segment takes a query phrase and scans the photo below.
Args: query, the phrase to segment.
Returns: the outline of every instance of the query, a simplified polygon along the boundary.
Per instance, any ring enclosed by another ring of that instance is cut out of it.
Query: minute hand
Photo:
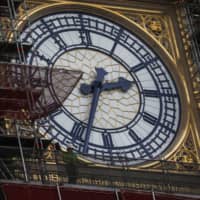
[[[98,104],[98,100],[101,92],[101,89],[98,87],[94,87],[92,102],[90,110],[89,118],[88,122],[88,126],[87,127],[85,139],[83,152],[86,153],[87,153],[88,149],[88,146],[90,135],[91,130],[95,116],[96,109]]]
[[[102,87],[101,91],[110,90],[116,89],[120,89],[125,92],[131,87],[132,83],[132,82],[122,77],[119,77],[118,82],[110,83],[104,83]]]

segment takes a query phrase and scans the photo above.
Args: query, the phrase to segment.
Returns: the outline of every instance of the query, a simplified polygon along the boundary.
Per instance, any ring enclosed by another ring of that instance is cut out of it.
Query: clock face
[[[27,62],[33,65],[48,66],[51,68],[63,68],[71,70],[78,70],[83,72],[82,78],[73,90],[69,97],[65,100],[60,108],[46,118],[40,120],[41,128],[41,132],[64,146],[70,143],[74,145],[75,151],[83,155],[94,162],[107,164],[118,165],[126,164],[131,165],[142,163],[147,160],[152,160],[157,158],[168,148],[175,138],[177,133],[180,121],[180,103],[178,93],[173,79],[162,60],[155,54],[153,50],[138,37],[123,27],[107,19],[85,13],[72,12],[66,13],[61,12],[48,15],[38,19],[31,24],[29,28],[25,29],[21,36],[23,41],[33,43],[33,46],[28,55]],[[57,88],[50,84],[52,95]]]

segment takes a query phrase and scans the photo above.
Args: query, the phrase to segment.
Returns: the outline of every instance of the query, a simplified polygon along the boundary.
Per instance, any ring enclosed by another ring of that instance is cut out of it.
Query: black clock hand
[[[101,92],[101,89],[98,87],[94,87],[93,95],[90,111],[88,123],[86,133],[84,145],[83,153],[87,153],[89,140],[90,136],[91,129],[92,127],[95,116],[96,109],[98,104],[98,100]]]
[[[120,89],[125,92],[126,91],[130,88],[133,82],[129,81],[122,77],[119,77],[119,78],[118,82],[110,83],[104,83],[102,86],[101,91],[108,90],[116,89]],[[92,93],[93,91],[93,84],[90,85],[86,84],[82,84],[80,89],[82,93],[82,94],[86,95]]]
[[[98,100],[101,92],[102,82],[104,78],[104,76],[108,73],[102,68],[96,68],[97,76],[95,81],[93,81],[91,85],[83,84],[82,84],[80,89],[81,93],[86,95],[93,92],[93,96],[91,105],[89,117],[88,124],[86,132],[85,140],[84,145],[83,153],[87,153],[88,149],[88,146],[90,135],[91,130],[95,116],[96,109],[98,104]]]
[[[88,85],[90,84],[81,84],[80,89],[81,93],[85,95],[95,92],[93,91],[94,89],[94,85],[99,83],[103,83],[102,82],[104,78],[104,76],[108,73],[102,68],[96,68],[97,76],[96,75],[96,80],[91,83],[93,84]]]
[[[109,73],[107,72],[102,68],[95,68],[95,69],[97,73],[96,80],[94,81],[98,82],[102,82],[104,80],[104,76]]]
[[[102,87],[102,91],[106,90],[119,89],[120,89],[125,92],[131,87],[132,83],[133,82],[129,81],[122,77],[119,77],[119,78],[118,82],[110,83],[104,83]]]
[[[106,83],[102,85],[102,80],[103,82],[104,76],[108,73],[102,68],[96,68],[97,76],[96,75],[96,80],[91,83],[90,85],[86,84],[82,84],[80,88],[81,93],[85,95],[92,93],[93,93],[92,103],[91,105],[88,123],[85,139],[83,153],[87,153],[88,149],[88,145],[90,136],[90,134],[94,119],[96,110],[98,104],[98,100],[101,92],[105,90],[120,89],[125,92],[126,91],[131,87],[132,82],[127,80],[124,78],[120,77],[118,81],[119,82],[111,83]]]

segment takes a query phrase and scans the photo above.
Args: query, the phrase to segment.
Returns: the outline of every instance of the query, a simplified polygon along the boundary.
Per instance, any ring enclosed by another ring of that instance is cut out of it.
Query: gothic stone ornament
[[[70,95],[59,109],[47,118],[41,120],[41,132],[64,146],[69,143],[73,143],[76,152],[82,154],[86,158],[97,163],[117,165],[131,165],[140,164],[148,160],[159,158],[171,144],[175,138],[179,127],[181,110],[178,92],[172,77],[164,63],[154,52],[151,48],[147,45],[137,36],[122,26],[107,19],[86,13],[72,12],[60,12],[45,16],[38,19],[31,24],[30,29],[25,29],[21,37],[23,41],[29,42],[33,42],[33,47],[29,53],[27,60],[29,64],[47,65],[51,68],[65,68],[71,70],[79,70],[83,72],[82,78]],[[56,88],[52,85],[52,95],[57,93],[53,92]]]

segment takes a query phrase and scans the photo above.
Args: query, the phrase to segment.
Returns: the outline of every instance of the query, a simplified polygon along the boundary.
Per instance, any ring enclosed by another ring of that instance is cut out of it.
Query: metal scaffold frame
[[[1,63],[0,65],[1,71],[0,69],[1,76],[0,80],[1,84],[1,98],[0,96],[1,102],[1,107],[0,111],[1,119],[5,119],[5,117],[14,118],[14,121],[17,139],[20,152],[21,162],[22,160],[23,169],[26,182],[28,179],[26,165],[24,161],[24,157],[23,148],[21,142],[21,137],[18,125],[16,119],[20,117],[19,113],[23,113],[21,105],[23,104],[23,108],[28,102],[25,98],[20,99],[22,96],[27,96],[27,90],[25,90],[25,95],[23,90],[24,89],[20,90],[20,84],[26,81],[25,77],[21,75],[24,75],[24,71],[16,68],[13,62],[12,67],[8,67],[10,63]],[[25,56],[23,46],[19,38],[20,38],[15,28],[16,12],[21,2],[22,1],[8,0],[3,0],[0,4],[1,12],[1,16],[9,19],[11,26],[11,30],[8,31],[12,32],[14,36],[14,41],[11,43],[6,41],[6,37],[1,43],[1,47],[5,45],[7,48],[4,47],[1,53],[1,59],[8,62],[12,60],[13,54],[14,56],[15,62],[17,59],[19,63],[23,63],[25,60]],[[14,48],[15,49],[12,55],[8,56],[10,52],[9,51]],[[9,112],[10,109],[10,116],[11,117],[7,116]],[[4,108],[8,105],[8,109]],[[12,111],[14,106],[14,112]],[[18,116],[16,114],[18,110]],[[0,34],[3,35],[5,34]]]
[[[42,183],[47,183],[56,184],[59,198],[61,200],[59,184],[67,183],[68,179],[64,164],[59,157],[60,152],[50,140],[41,139],[39,133],[39,126],[43,123],[37,123],[38,119],[43,118],[47,116],[58,108],[71,92],[74,86],[81,77],[81,73],[76,71],[70,71],[60,68],[52,68],[36,66],[31,66],[27,64],[26,59],[27,52],[31,49],[31,44],[24,44],[20,39],[20,34],[15,27],[16,14],[14,0],[2,0],[8,3],[8,12],[11,19],[11,24],[13,32],[13,41],[8,43],[4,40],[5,47],[0,51],[0,67],[0,119],[6,118],[11,124],[6,126],[5,136],[0,135],[0,147],[4,144],[2,155],[6,152],[11,158],[5,158],[10,168],[15,172],[10,174],[9,169],[5,166],[4,180],[9,173],[11,180],[21,180],[26,182],[31,181],[38,181]],[[173,184],[183,187],[185,183],[180,183],[174,179],[174,171],[177,170],[176,165],[180,167],[180,173],[190,172],[193,171],[197,176],[199,173],[200,165],[192,163],[171,162],[162,160],[153,160],[159,164],[161,169],[159,173],[155,174],[156,168],[149,168],[154,173],[158,188],[154,189],[151,180],[151,174],[143,169],[133,171],[128,164],[128,157],[122,153],[112,159],[122,164],[120,170],[112,169],[109,164],[104,172],[102,168],[94,167],[92,162],[88,164],[80,162],[78,167],[80,171],[77,178],[78,184],[87,185],[105,186],[117,188],[118,187],[132,188],[138,185],[137,189],[147,189],[152,192],[152,198],[155,199],[155,190],[158,190],[161,185],[164,189],[160,191],[173,192]],[[44,154],[50,153],[55,159],[44,160]],[[142,176],[144,183],[147,179],[147,183],[144,188],[141,183]],[[53,151],[48,151],[47,146],[53,145]],[[1,173],[1,163],[4,159],[0,159],[0,175]],[[52,181],[51,178],[53,176],[58,178]],[[92,155],[87,154],[85,156],[92,158]],[[6,51],[11,53],[12,55],[5,54]],[[116,189],[116,196],[118,200],[118,192]],[[16,158],[15,150],[19,156]],[[51,131],[51,123],[48,130]],[[9,149],[12,144],[12,151]],[[146,163],[151,160],[145,160]],[[19,166],[20,170],[16,170]],[[29,21],[26,23],[29,25]],[[47,130],[45,126],[44,130]]]
[[[11,148],[17,145],[23,168],[25,181],[29,180],[27,172],[27,168],[25,160],[24,151],[26,144],[30,144],[27,148],[35,148],[35,145],[39,151],[43,145],[40,145],[41,140],[38,128],[36,120],[45,117],[56,110],[71,92],[73,88],[80,78],[82,74],[77,71],[71,71],[60,68],[56,69],[48,68],[48,66],[44,67],[27,65],[26,58],[27,54],[31,48],[32,44],[23,43],[20,36],[20,33],[16,27],[17,21],[17,15],[16,11],[22,2],[24,8],[27,8],[25,0],[2,0],[0,3],[0,18],[7,18],[10,23],[10,28],[6,30],[0,27],[0,31],[7,33],[0,34],[2,40],[0,42],[0,113],[1,127],[1,133],[5,134],[0,136],[0,141],[4,146],[5,140],[8,144],[10,139],[12,140]],[[11,42],[7,37],[8,35],[12,35]],[[26,139],[30,139],[34,141],[34,144],[30,141],[26,142]],[[63,88],[64,84],[66,86],[60,92],[58,89]],[[27,26],[30,23],[27,17]],[[15,157],[14,153],[11,157]],[[10,123],[3,123],[6,121]],[[54,98],[55,95],[58,98]],[[5,138],[9,136],[11,138]]]
[[[14,119],[29,120],[34,120],[46,116],[57,109],[70,93],[77,81],[79,80],[81,73],[76,71],[72,71],[61,69],[50,69],[47,67],[42,67],[25,65],[13,63],[0,63],[0,89],[1,93],[0,100],[0,117],[5,117]],[[57,93],[57,99],[54,99],[52,92],[53,88],[61,88],[65,84],[69,84],[64,93],[58,90],[54,90],[55,93]]]
[[[194,61],[197,65],[199,70],[200,70],[200,28],[199,30],[200,22],[200,1],[198,0],[192,0],[190,1],[185,1],[184,4],[183,3],[187,16],[189,29],[190,31],[190,37],[192,44],[192,56]]]

